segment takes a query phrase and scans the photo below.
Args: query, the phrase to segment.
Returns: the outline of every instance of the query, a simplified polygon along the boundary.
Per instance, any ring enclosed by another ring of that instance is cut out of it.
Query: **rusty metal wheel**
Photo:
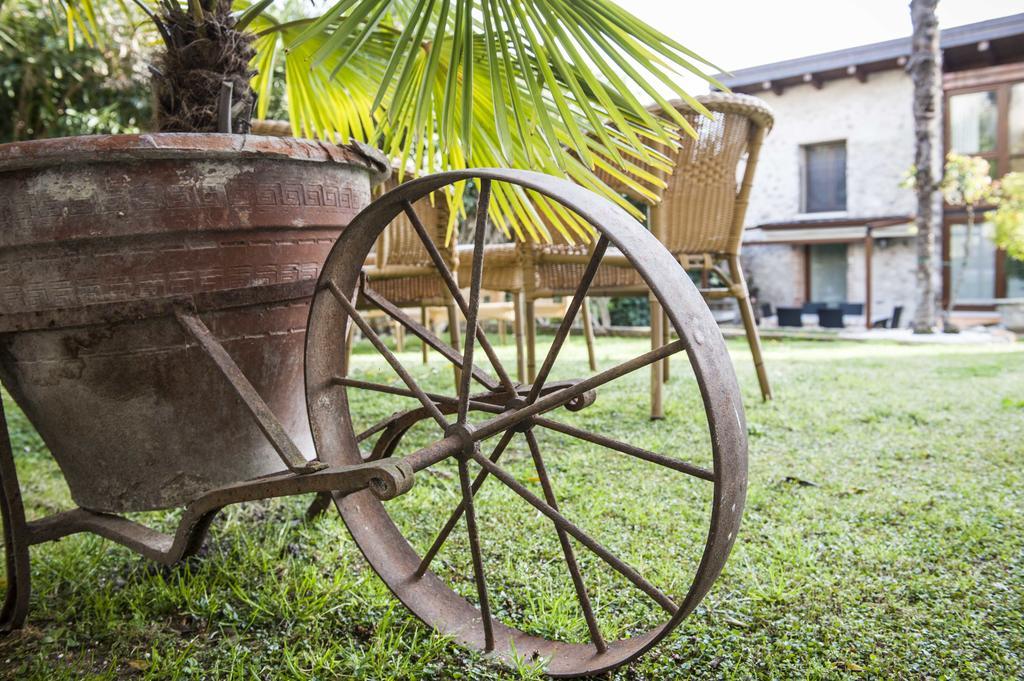
[[[367,458],[402,456],[419,475],[412,491],[384,505],[369,490],[335,499],[342,517],[370,565],[409,609],[441,633],[507,663],[538,660],[553,677],[596,674],[632,660],[659,642],[697,606],[721,571],[737,533],[746,491],[746,430],[738,387],[723,339],[705,303],[677,262],[650,233],[619,207],[571,183],[530,171],[479,169],[428,176],[399,186],[359,214],[339,239],[323,269],[308,326],[306,357],[307,402],[318,456],[329,464],[355,464]],[[549,197],[593,225],[598,239],[533,385],[514,385],[502,363],[502,355],[477,323],[484,253],[482,228],[474,239],[468,301],[416,217],[415,203],[445,185],[472,180],[479,190],[478,216],[485,216],[496,184],[518,185]],[[562,356],[573,321],[604,257],[628,260],[660,301],[679,339],[593,375]],[[361,266],[381,231],[403,211],[407,214],[474,333],[466,333],[464,349],[451,348],[379,294],[361,277]],[[697,388],[676,406],[676,417],[654,424],[646,419],[644,367],[680,351],[687,354]],[[357,311],[356,296],[382,310],[464,370],[453,395],[450,372],[422,369],[410,354],[404,364]],[[344,350],[350,323],[356,324],[381,357],[348,371]],[[413,401],[393,415],[378,403],[383,398]],[[635,444],[639,439],[658,441],[652,450]],[[385,370],[399,379],[380,380]],[[680,537],[692,530],[692,545]]]

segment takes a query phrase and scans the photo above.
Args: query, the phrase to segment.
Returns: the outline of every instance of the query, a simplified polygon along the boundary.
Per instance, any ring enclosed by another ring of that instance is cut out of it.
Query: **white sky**
[[[618,4],[722,68],[732,70],[911,35],[909,0],[719,0],[697,2],[692,0],[617,0]],[[938,7],[940,27],[949,27],[1024,12],[1024,0],[940,0]],[[684,82],[690,92],[704,92],[708,88],[697,79]]]

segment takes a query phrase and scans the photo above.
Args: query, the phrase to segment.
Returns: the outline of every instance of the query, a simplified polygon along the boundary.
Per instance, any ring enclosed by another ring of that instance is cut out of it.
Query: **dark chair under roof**
[[[840,303],[840,309],[843,315],[853,316],[864,315],[864,303]]]
[[[805,302],[801,309],[804,314],[816,314],[820,310],[827,307],[827,303],[823,302]]]
[[[845,328],[842,310],[837,308],[822,308],[817,311],[819,325],[823,328]]]
[[[890,329],[899,328],[899,326],[903,310],[903,306],[895,306],[891,317],[880,319],[871,323],[871,328],[888,328]]]
[[[803,327],[802,317],[803,309],[798,307],[777,307],[776,312],[779,327]]]

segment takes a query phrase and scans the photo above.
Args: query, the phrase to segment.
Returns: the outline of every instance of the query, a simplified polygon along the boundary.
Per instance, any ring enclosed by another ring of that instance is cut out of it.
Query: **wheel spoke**
[[[482,467],[500,480],[514,492],[593,552],[619,573],[658,603],[668,612],[673,615],[678,611],[678,606],[655,586],[570,521],[558,511],[532,493],[516,480],[506,471],[475,451],[470,454]]]
[[[603,234],[598,240],[590,260],[579,283],[537,375],[526,402],[531,403],[538,397],[576,318],[581,306],[585,303],[587,294],[609,243],[607,238]]]
[[[606,652],[607,647],[598,626],[586,588],[568,536],[563,528],[556,525],[557,534],[570,575],[593,642],[598,653]],[[524,432],[529,447],[536,471],[544,493],[545,499],[552,509],[558,510],[557,502],[533,429],[529,429]]]
[[[483,569],[483,563],[473,501],[473,494],[470,483],[467,460],[466,456],[460,456],[458,460],[459,475],[467,528],[471,551],[473,567],[485,637],[485,651],[491,651],[494,647],[494,640],[486,578]]]
[[[433,348],[453,364],[461,368],[465,364],[462,353],[435,335],[428,329],[405,314],[402,310],[369,286],[363,285],[362,294],[366,300],[373,304],[390,317],[404,326],[414,335]],[[472,377],[487,389],[493,391],[500,385],[479,368],[473,365],[472,372]]]
[[[327,286],[339,304],[354,323],[358,326],[365,337],[369,339],[379,353],[384,356],[389,364],[442,429],[447,431],[449,424],[438,409],[436,404],[424,393],[418,384],[372,328],[358,312],[354,306],[340,290],[334,282],[328,282]]]
[[[477,400],[470,400],[470,406],[481,411],[487,411],[498,415],[475,426],[470,436],[473,441],[480,441],[513,428],[522,421],[562,406],[586,392],[682,350],[684,346],[680,339],[610,369],[539,398],[536,402],[516,410],[506,411],[501,406]],[[424,399],[445,403],[457,402],[456,398],[434,394],[421,393],[392,386],[366,382],[336,375],[332,380],[334,384],[367,389],[399,395]],[[446,457],[439,452],[447,450],[447,446],[441,448],[436,451],[432,446],[411,455],[416,463],[415,470],[433,463],[435,456]],[[444,439],[454,442],[460,439],[453,437]]]
[[[480,291],[482,276],[484,239],[491,192],[491,182],[485,179],[480,182],[480,192],[474,236],[473,258],[471,273],[469,307],[466,313],[467,329],[477,329],[480,300]],[[476,343],[476,333],[467,333],[463,358],[463,367],[460,378],[457,424],[461,426],[466,424],[468,417],[468,405],[470,385],[470,373],[473,366],[473,356]]]
[[[468,316],[468,305],[453,274],[420,220],[411,203],[406,200],[403,204],[406,214],[438,272],[463,315]],[[476,327],[475,336],[488,358],[506,392],[514,394],[515,388],[508,374],[482,329]]]
[[[332,378],[332,384],[413,398],[417,398],[417,394],[410,390],[399,387],[365,381],[342,376]],[[500,413],[505,410],[501,406],[478,400],[470,400],[469,404],[473,409],[493,413]],[[458,398],[451,396],[428,392],[423,392],[429,399],[439,404],[457,404]]]
[[[420,578],[427,570],[465,510],[465,502],[461,501],[452,513],[433,543],[423,557],[420,564],[414,574],[415,578]],[[507,447],[516,432],[511,430],[506,432],[492,452],[489,458],[495,462],[499,459]],[[486,470],[482,470],[473,481],[471,488],[471,497],[476,494],[489,474]]]
[[[556,421],[545,418],[539,417],[532,420],[535,425],[558,432],[592,443],[644,460],[693,476],[713,482],[716,478],[713,471],[640,448],[633,445]]]
[[[521,408],[505,413],[476,425],[472,436],[474,440],[486,439],[529,418],[562,406],[574,398],[623,376],[685,349],[683,340],[677,340],[582,380],[566,388],[552,392]]]
[[[395,413],[385,418],[356,435],[355,439],[358,444],[364,441],[368,438],[388,427],[393,421],[395,417]]]

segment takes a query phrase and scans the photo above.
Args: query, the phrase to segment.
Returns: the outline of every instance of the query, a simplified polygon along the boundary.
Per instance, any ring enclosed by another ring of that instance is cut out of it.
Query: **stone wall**
[[[865,84],[852,77],[828,82],[820,90],[810,84],[787,88],[780,96],[769,91],[760,95],[775,112],[775,124],[762,149],[746,221],[747,230],[765,223],[825,218],[868,218],[914,214],[915,202],[912,192],[899,186],[903,175],[913,162],[914,145],[911,80],[901,69],[871,74]],[[759,288],[758,300],[777,306],[791,306],[805,303],[805,248],[801,245],[750,245],[744,247],[743,264],[752,286]],[[843,212],[802,214],[801,209],[801,145],[845,140],[847,152],[847,210]],[[904,305],[903,325],[912,317],[915,298],[915,254],[913,238],[903,238],[875,244],[873,267],[873,317],[889,317],[894,305]],[[848,246],[847,295],[850,302],[865,301],[864,254],[863,243],[853,243]]]
[[[865,84],[853,78],[829,81],[820,90],[809,84],[788,88],[780,95],[769,92],[759,96],[775,111],[775,123],[762,148],[746,221],[748,226],[807,217],[836,217],[836,213],[801,214],[801,145],[846,140],[847,152],[847,215],[855,218],[914,213],[913,193],[899,186],[900,180],[913,161],[914,143],[912,105],[912,84],[908,75],[899,69],[870,75]]]
[[[804,301],[805,274],[803,248],[798,246],[782,245],[753,245],[745,248],[742,254],[742,264],[750,289],[757,289],[758,303],[770,303],[773,307],[801,305]]]

